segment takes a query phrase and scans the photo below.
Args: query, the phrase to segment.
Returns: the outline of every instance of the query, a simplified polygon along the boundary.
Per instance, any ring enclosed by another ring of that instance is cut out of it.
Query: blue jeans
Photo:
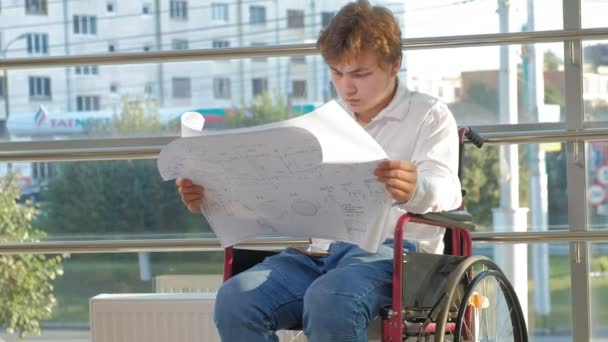
[[[381,309],[391,303],[392,265],[392,239],[381,245],[377,253],[370,253],[352,244],[340,242],[331,244],[329,257],[313,258],[289,248],[277,255],[268,258],[252,268],[229,279],[218,291],[215,307],[215,323],[223,342],[254,342],[279,341],[274,331],[302,327],[310,342],[330,342],[367,341],[367,324],[379,315]],[[405,250],[416,251],[415,244],[405,241]]]

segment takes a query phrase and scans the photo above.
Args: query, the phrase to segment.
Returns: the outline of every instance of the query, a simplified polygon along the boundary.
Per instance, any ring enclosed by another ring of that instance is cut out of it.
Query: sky
[[[403,26],[405,38],[486,34],[500,33],[498,6],[498,0],[417,0],[404,2],[405,14]],[[436,50],[421,50],[406,52],[406,65],[410,74],[426,79],[457,76],[461,71],[498,69],[499,61],[499,46],[492,47],[458,48]],[[558,30],[563,28],[562,0],[534,0],[535,20],[535,31]],[[608,27],[605,13],[608,13],[608,0],[582,0],[582,28]],[[523,26],[527,23],[528,11],[528,0],[511,0],[512,9],[511,32],[521,32]],[[563,56],[563,43],[545,43],[536,45],[538,50],[551,50],[559,56]],[[593,44],[598,42],[588,42],[585,44]],[[520,48],[515,46],[517,52]]]

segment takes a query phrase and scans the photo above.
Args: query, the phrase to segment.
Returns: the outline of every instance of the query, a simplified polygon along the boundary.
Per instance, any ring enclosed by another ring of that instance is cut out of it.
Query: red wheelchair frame
[[[396,225],[394,235],[394,254],[392,296],[392,305],[384,309],[381,314],[382,322],[382,342],[393,342],[402,341],[407,338],[407,329],[404,318],[403,296],[404,276],[403,268],[404,256],[402,250],[405,225],[411,222],[422,223],[446,228],[446,233],[444,237],[444,251],[445,255],[468,257],[472,256],[472,242],[470,230],[474,229],[471,216],[464,210],[462,203],[459,209],[453,211],[438,213],[430,213],[422,215],[407,213],[399,218]],[[278,253],[270,251],[235,249],[231,246],[224,249],[224,281],[262,261],[265,257]],[[479,148],[483,145],[483,139],[468,127],[461,127],[458,132],[459,138],[459,156],[458,177],[462,180],[462,164],[464,153],[464,143],[467,139]],[[437,329],[441,329],[440,336],[458,330],[457,323],[447,323],[447,308],[441,324],[417,324],[414,329],[421,329],[420,333],[431,334],[437,334]],[[515,312],[512,316],[514,320],[515,340],[523,342],[527,341],[527,334],[517,299],[512,297],[512,287],[505,289],[510,291],[511,301],[515,300],[516,305]],[[472,316],[467,311],[462,319],[470,321]],[[491,261],[476,260],[493,265],[492,269],[500,271]],[[466,267],[471,267],[476,262],[472,262]],[[472,272],[467,268],[463,273]],[[442,339],[436,337],[436,341]],[[463,190],[463,198],[465,194]]]

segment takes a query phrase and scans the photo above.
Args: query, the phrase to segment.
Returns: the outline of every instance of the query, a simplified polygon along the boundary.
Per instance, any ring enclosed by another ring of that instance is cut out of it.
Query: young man
[[[327,256],[311,256],[299,250],[289,248],[227,281],[220,289],[216,297],[215,320],[223,342],[243,342],[277,341],[275,330],[302,327],[309,340],[315,342],[344,341],[367,341],[367,326],[391,300],[392,262],[392,234],[397,218],[405,212],[423,213],[457,208],[460,202],[460,185],[457,175],[458,153],[457,127],[448,107],[429,96],[410,92],[399,81],[397,75],[401,65],[402,47],[399,25],[391,12],[384,8],[370,5],[367,1],[359,0],[343,7],[319,37],[317,45],[330,69],[333,83],[345,108],[385,150],[391,159],[378,165],[375,174],[395,200],[395,205],[386,221],[386,227],[369,227],[383,230],[388,240],[374,253],[369,253],[350,243],[313,240],[313,246],[329,251]],[[441,252],[443,229],[425,226],[407,225],[405,249],[416,252],[419,245],[425,252]],[[185,179],[177,179],[177,185],[183,202],[193,213],[200,213],[205,190]]]

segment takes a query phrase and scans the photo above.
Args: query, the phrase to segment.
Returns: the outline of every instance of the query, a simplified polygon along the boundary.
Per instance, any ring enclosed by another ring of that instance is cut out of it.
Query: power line
[[[161,11],[153,10],[146,14],[140,12],[128,14],[116,15],[96,16],[98,21],[119,19],[131,17],[151,16],[158,13],[169,13],[171,9]],[[41,25],[37,24],[33,25],[31,24],[23,24],[25,25],[20,25],[0,27],[0,29],[5,30],[9,30],[22,28],[37,27]],[[51,26],[69,24],[73,21],[68,19],[67,21],[59,21],[44,23],[44,26]],[[209,5],[204,5],[198,6],[188,7],[188,12],[193,9],[196,10],[200,10],[208,8],[212,8],[213,3]],[[271,0],[253,0],[241,2],[244,4],[266,2],[273,1]],[[231,3],[222,3],[230,6],[239,4],[236,1]],[[77,0],[67,0],[70,1],[79,1]]]
[[[69,46],[83,45],[126,40],[146,38],[156,36],[153,32],[152,34],[142,34],[129,36],[115,37],[75,42],[71,42]],[[162,36],[166,36],[184,33],[199,32],[210,30],[214,30],[238,27],[238,23],[233,24],[229,24],[186,29],[161,32]],[[396,11],[392,12],[397,15],[404,14],[407,12],[412,12],[449,7],[472,3],[478,1],[487,1],[485,0],[462,0],[446,4],[425,7],[421,7],[409,10]],[[256,35],[262,33],[274,33],[277,29],[270,29],[268,30],[250,32],[246,34]],[[278,17],[265,22],[271,24],[287,20],[288,17]],[[305,17],[317,16],[326,12],[315,12],[305,14]],[[64,47],[67,44],[53,44],[48,46],[48,48]],[[239,38],[238,34],[213,38]],[[27,50],[27,48],[23,48],[19,49],[13,49],[7,50],[14,52]],[[208,40],[212,41],[213,39]]]

